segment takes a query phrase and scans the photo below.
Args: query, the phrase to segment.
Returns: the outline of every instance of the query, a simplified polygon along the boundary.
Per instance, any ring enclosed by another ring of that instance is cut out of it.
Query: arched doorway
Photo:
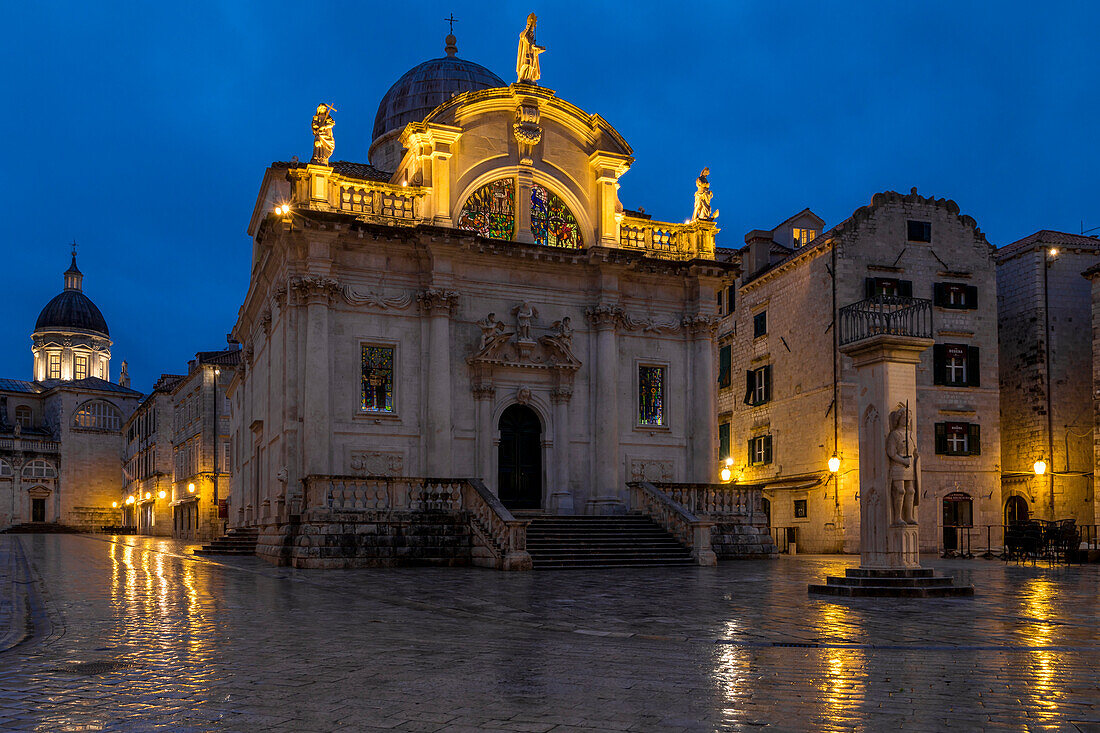
[[[498,483],[498,497],[507,508],[514,510],[540,509],[542,505],[542,448],[541,444],[542,426],[537,414],[528,406],[516,404],[505,409],[499,420]]]
[[[1029,520],[1029,508],[1026,500],[1020,496],[1010,496],[1005,504],[1004,513],[1004,524],[1009,525],[1026,522]]]

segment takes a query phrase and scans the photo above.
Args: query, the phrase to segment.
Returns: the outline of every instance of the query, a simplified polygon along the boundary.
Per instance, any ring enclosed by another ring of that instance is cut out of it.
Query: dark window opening
[[[758,313],[753,316],[753,334],[754,338],[762,337],[767,334],[767,314],[766,310]]]
[[[931,239],[931,222],[923,221],[907,220],[907,237],[908,241],[930,243]]]
[[[793,501],[794,518],[807,518],[807,499],[797,499]]]

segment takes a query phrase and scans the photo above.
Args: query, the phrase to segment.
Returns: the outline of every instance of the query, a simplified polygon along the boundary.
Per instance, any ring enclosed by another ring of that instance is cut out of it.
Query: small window
[[[639,366],[639,424],[650,426],[665,426],[666,422],[664,414],[665,378],[665,368],[657,366]]]
[[[748,444],[748,453],[750,465],[763,465],[772,463],[772,435],[763,435],[749,439]]]
[[[935,283],[933,287],[933,297],[934,305],[945,308],[956,309],[977,309],[977,287],[954,283]]]
[[[725,313],[724,308],[724,290],[719,290],[716,294],[716,301],[717,311],[719,315],[723,315]]]
[[[767,335],[767,311],[763,310],[753,316],[753,337],[758,338]]]
[[[980,425],[961,422],[944,422],[935,424],[935,453],[942,455],[964,456],[971,455],[980,455]]]
[[[47,379],[61,379],[61,354],[52,353],[48,355],[48,366]]]
[[[15,423],[24,429],[28,429],[32,427],[32,412],[30,407],[24,406],[19,406],[15,408]]]
[[[362,349],[362,371],[361,410],[368,412],[393,413],[394,409],[393,397],[394,383],[393,365],[394,361],[394,348],[364,345]]]
[[[793,514],[795,518],[803,519],[807,517],[807,499],[797,499],[793,501]]]
[[[980,386],[980,363],[978,347],[956,344],[936,344],[933,348],[933,383],[939,385],[961,387],[975,387]]]
[[[793,247],[797,248],[806,245],[815,239],[817,235],[817,230],[813,229],[799,228],[792,228]]]
[[[719,460],[724,461],[731,456],[731,427],[729,422],[724,422],[719,424],[718,428],[719,444]]]
[[[865,298],[871,298],[876,296],[899,297],[912,297],[912,281],[904,280],[893,278],[878,278],[868,277],[865,281]]]
[[[733,312],[736,307],[736,286],[731,284],[727,288],[726,302],[727,312]]]
[[[922,242],[927,243],[931,242],[931,223],[926,221],[907,220],[907,240],[913,242]]]
[[[13,471],[11,464],[4,459],[0,459],[0,477],[5,477],[9,478],[14,476]]]
[[[82,355],[74,355],[74,380],[81,380],[88,377],[88,368],[87,357]]]
[[[756,406],[764,404],[771,400],[772,388],[771,365],[767,365],[746,372],[746,392],[743,400],[745,404]]]
[[[719,348],[719,369],[718,384],[720,388],[727,388],[731,386],[732,382],[731,349],[731,345],[725,345]]]

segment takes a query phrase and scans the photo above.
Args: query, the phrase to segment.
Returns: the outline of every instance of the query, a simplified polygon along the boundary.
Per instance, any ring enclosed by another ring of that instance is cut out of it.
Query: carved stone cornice
[[[389,309],[404,309],[409,307],[413,300],[412,296],[408,293],[398,296],[386,296],[372,292],[361,293],[346,285],[341,290],[342,296],[349,304],[372,307],[384,310]]]
[[[617,304],[601,303],[586,309],[585,314],[587,319],[592,326],[598,330],[607,330],[614,329],[622,320],[625,314],[623,308]]]
[[[330,277],[315,275],[313,276],[296,277],[291,279],[289,285],[298,302],[308,304],[318,303],[329,304],[336,298],[340,291],[340,287],[338,281]]]
[[[472,392],[475,400],[492,400],[495,396],[495,387],[490,383],[475,383],[472,388]]]
[[[679,331],[683,328],[683,322],[667,321],[658,321],[652,317],[636,318],[624,312],[622,316],[622,324],[624,328],[630,331],[635,331],[639,330],[645,333],[671,333]]]
[[[274,287],[272,293],[272,297],[273,301],[280,311],[285,309],[287,300],[287,286],[281,284]]]
[[[270,309],[266,309],[259,315],[259,324],[263,331],[265,336],[270,334],[270,328],[272,320],[272,314]]]
[[[573,390],[572,386],[561,385],[552,389],[550,393],[550,399],[552,404],[557,404],[566,403],[570,401],[573,394]]]
[[[691,316],[685,316],[681,322],[684,329],[694,336],[705,335],[709,338],[713,338],[716,334],[719,327],[720,322],[717,317],[701,314],[696,314]]]
[[[416,297],[419,308],[424,312],[430,314],[440,314],[449,315],[457,303],[458,293],[453,291],[441,289],[427,289],[417,293]]]

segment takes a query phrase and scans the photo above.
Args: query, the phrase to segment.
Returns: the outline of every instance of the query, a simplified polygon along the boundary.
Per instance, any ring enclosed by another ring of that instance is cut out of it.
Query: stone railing
[[[393,225],[420,223],[424,217],[424,198],[428,191],[421,186],[403,186],[375,180],[367,180],[343,175],[326,166],[309,165],[290,169],[287,174],[292,183],[291,204],[293,209],[307,209],[327,211],[339,211],[359,216],[367,220]]]
[[[60,443],[52,441],[21,439],[0,439],[0,450],[6,450],[45,453],[57,453],[60,449]]]
[[[696,516],[709,518],[742,517],[752,517],[758,512],[762,511],[762,491],[758,488],[739,487],[730,485],[701,483],[656,483],[655,488],[665,493],[674,501]]]
[[[620,221],[619,238],[620,248],[643,252],[648,256],[662,259],[687,260],[699,258],[706,259],[714,259],[714,237],[717,229],[712,222],[693,221],[683,224],[654,221],[648,219],[623,215]]]
[[[717,558],[711,546],[711,533],[714,522],[708,519],[700,519],[647,480],[627,483],[631,493],[631,508],[648,515],[690,549],[697,563],[704,566],[712,566],[717,564]]]
[[[350,182],[341,182],[333,186],[337,191],[337,208],[346,212],[371,215],[409,221],[415,220],[419,217],[422,194],[417,191],[382,183]]]
[[[481,482],[476,480],[403,477],[366,477],[331,475],[312,475],[303,479],[305,510],[313,514],[329,512],[373,512],[382,514],[394,512],[464,514],[471,528],[477,546],[485,552],[475,553],[474,562],[506,570],[525,570],[531,568],[531,559],[526,549],[527,520],[517,520]]]

